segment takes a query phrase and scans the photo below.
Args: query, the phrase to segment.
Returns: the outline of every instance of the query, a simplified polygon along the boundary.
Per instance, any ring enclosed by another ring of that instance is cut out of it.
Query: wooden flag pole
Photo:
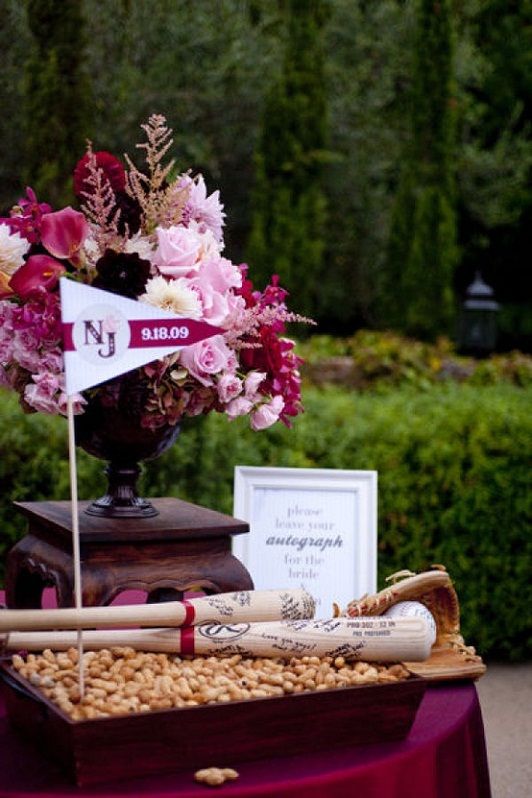
[[[80,610],[82,606],[81,565],[79,527],[79,515],[77,483],[76,450],[73,405],[72,397],[68,394],[67,401],[68,434],[71,504],[72,540],[73,556],[75,609]],[[77,633],[79,685],[80,696],[83,697],[84,691],[83,648],[83,640],[81,628]]]

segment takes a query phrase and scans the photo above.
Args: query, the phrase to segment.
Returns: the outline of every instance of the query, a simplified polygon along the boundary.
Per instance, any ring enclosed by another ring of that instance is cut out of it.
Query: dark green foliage
[[[418,0],[416,10],[412,78],[409,107],[410,133],[403,157],[403,166],[392,218],[382,297],[382,322],[405,332],[430,339],[451,331],[454,313],[453,282],[454,268],[457,262],[454,175],[455,128],[452,89],[453,78],[451,9],[449,0],[435,3],[431,0]]]
[[[469,31],[476,48],[461,67],[462,86],[458,162],[460,173],[459,211],[460,215],[461,261],[456,277],[456,285],[461,292],[472,280],[477,270],[482,268],[484,278],[494,289],[504,311],[500,319],[500,345],[508,349],[516,346],[530,350],[532,339],[532,273],[528,265],[528,254],[532,246],[532,141],[531,134],[532,112],[532,3],[528,0],[514,2],[492,0],[478,4],[474,14],[462,20],[461,30]]]
[[[517,351],[504,355],[494,354],[482,360],[457,355],[450,340],[442,337],[432,344],[405,337],[389,331],[381,333],[369,330],[359,330],[352,336],[345,338],[316,335],[299,345],[299,351],[304,360],[301,373],[314,385],[333,384],[352,390],[386,391],[392,388],[408,386],[419,389],[448,382],[470,383],[478,386],[508,384],[523,387],[532,387],[532,358]]]
[[[2,68],[0,72],[0,106],[2,110],[2,122],[0,126],[0,214],[4,214],[12,203],[22,195],[20,167],[23,159],[23,141],[21,135],[24,120],[21,99],[23,88],[23,77],[21,67],[27,53],[29,35],[25,27],[25,15],[20,3],[2,4],[2,23],[0,27],[0,52],[2,56]]]
[[[456,218],[447,192],[443,191],[439,179],[419,190],[415,205],[415,211],[411,229],[413,233],[410,242],[410,250],[404,268],[398,294],[395,298],[397,310],[402,307],[404,321],[398,328],[422,338],[434,339],[442,334],[451,332],[454,315],[453,273],[456,260]]]
[[[12,502],[69,498],[70,489],[66,419],[36,414],[27,415],[22,412],[16,394],[1,391],[2,409],[0,417],[0,491],[2,498],[0,509],[1,526],[0,547],[1,568],[2,574],[5,553],[7,549],[24,531],[24,521],[13,508]],[[79,479],[81,495],[83,495],[83,485],[94,485],[98,483],[97,471],[101,471],[102,465],[81,456]],[[100,488],[105,484],[101,480]]]
[[[66,132],[56,125],[57,106],[69,84],[56,76],[57,59],[34,60],[37,45],[24,2],[4,0],[0,41],[3,58],[0,92],[3,113],[0,146],[0,199],[4,214],[36,178],[41,199],[56,203],[56,174],[67,179],[89,136],[97,147],[119,154],[131,150],[139,135],[139,125],[152,112],[164,113],[175,131],[177,167],[203,170],[209,189],[220,188],[227,213],[227,252],[234,261],[244,259],[251,223],[251,193],[266,90],[278,80],[285,54],[287,2],[252,2],[240,0],[196,0],[192,3],[134,0],[81,0],[83,26],[70,27],[73,3],[47,3],[45,10],[62,14],[55,26],[41,27],[52,48],[62,31],[80,54],[78,36],[84,35],[82,73],[90,76],[90,88],[82,81],[63,121],[78,125],[76,111],[88,103],[91,115],[68,151],[61,150]],[[407,184],[416,178],[405,160],[404,147],[412,126],[409,94],[414,75],[413,21],[418,2],[329,0],[317,20],[324,56],[316,49],[315,65],[325,81],[327,102],[327,155],[316,149],[317,162],[326,163],[319,189],[326,198],[327,224],[315,241],[315,250],[304,254],[308,264],[297,291],[311,293],[321,331],[344,335],[358,327],[390,326],[394,309],[402,306],[397,290],[405,261],[400,255],[382,285],[393,202],[399,188],[402,197],[413,189]],[[453,280],[457,300],[479,269],[501,302],[499,346],[503,352],[517,347],[531,352],[531,272],[529,265],[532,196],[530,174],[532,164],[530,55],[532,30],[530,0],[519,2],[463,0],[451,3],[455,39],[453,112],[458,118],[457,145],[452,152],[457,173],[459,257]],[[36,148],[31,162],[24,157],[24,73],[28,58],[43,71],[37,89],[46,91],[53,103],[49,114],[37,106],[31,113],[37,128],[28,131]],[[404,208],[394,221],[390,251],[400,252],[404,233],[412,230],[413,208]],[[293,210],[297,228],[303,215],[319,212],[320,204],[311,196],[304,208]],[[445,85],[441,81],[419,103],[418,116],[427,112],[426,103]],[[264,283],[272,271],[266,262],[256,284]],[[390,299],[386,310],[376,302],[385,292]],[[414,258],[411,283],[417,282],[419,265]],[[319,251],[322,259],[316,273],[310,267]],[[410,169],[398,187],[399,168]],[[264,252],[265,242],[258,231],[256,244]],[[280,197],[280,215],[285,215],[286,197]],[[276,250],[285,231],[280,230],[274,241]],[[289,266],[296,261],[284,246]],[[43,188],[41,170],[51,181]],[[313,3],[301,3],[310,14]],[[454,199],[448,222],[453,223]],[[430,257],[419,246],[420,258]]]
[[[325,202],[322,183],[322,177],[327,125],[326,92],[324,78],[323,24],[325,3],[321,0],[290,0],[285,4],[287,21],[285,39],[285,52],[282,70],[265,97],[260,139],[256,156],[256,183],[253,194],[254,210],[248,252],[260,285],[268,280],[272,273],[280,275],[281,284],[297,297],[297,308],[302,313],[311,315],[316,312],[319,280],[322,264]]]
[[[26,0],[28,24],[33,40],[26,66],[25,97],[25,142],[24,169],[26,183],[32,186],[41,200],[50,202],[54,207],[72,201],[71,175],[78,158],[84,154],[86,139],[91,137],[90,86],[84,66],[85,33],[82,0],[62,0],[61,4],[54,0]]]
[[[485,657],[520,660],[532,657],[532,629],[529,608],[532,600],[532,493],[530,480],[532,451],[531,389],[502,384],[485,386],[449,384],[359,393],[336,387],[308,388],[304,394],[306,413],[297,419],[291,431],[280,425],[258,434],[250,432],[244,419],[231,423],[216,414],[189,423],[170,452],[146,466],[141,492],[146,496],[171,495],[231,514],[235,465],[348,469],[376,469],[379,474],[378,502],[379,587],[383,587],[386,576],[405,567],[417,572],[435,563],[445,564],[455,582],[461,604],[461,628],[466,640]],[[69,498],[65,419],[22,415],[12,394],[2,394],[3,411],[0,424],[0,484],[2,491],[0,550],[3,554],[24,531],[24,524],[9,504],[14,500]],[[78,453],[80,497],[92,498],[104,492],[103,464]]]

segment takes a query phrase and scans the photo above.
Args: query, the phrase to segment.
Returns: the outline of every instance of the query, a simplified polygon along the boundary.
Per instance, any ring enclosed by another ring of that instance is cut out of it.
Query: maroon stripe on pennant
[[[152,320],[130,320],[131,341],[130,348],[162,347],[175,345],[176,349],[182,347],[187,346],[224,331],[220,328],[216,327],[205,322],[188,319],[156,319]]]
[[[152,319],[150,320],[129,320],[131,336],[130,348],[142,348],[168,346],[174,345],[178,348],[194,342],[191,330],[191,319]]]
[[[222,328],[211,325],[206,322],[189,319],[176,319],[128,320],[130,331],[130,342],[128,348],[133,349],[160,347],[170,347],[175,346],[176,350],[224,332]],[[62,323],[63,342],[65,351],[76,351],[73,338],[73,323]]]
[[[75,348],[73,340],[73,323],[62,323],[62,334],[64,350],[67,351],[75,351]]]

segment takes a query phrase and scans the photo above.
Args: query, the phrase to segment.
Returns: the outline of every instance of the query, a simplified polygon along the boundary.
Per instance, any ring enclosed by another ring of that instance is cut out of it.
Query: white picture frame
[[[232,552],[248,569],[256,589],[275,589],[303,587],[316,599],[316,618],[332,618],[335,603],[342,610],[351,601],[368,593],[375,593],[377,584],[377,488],[378,476],[376,471],[235,466],[233,517],[248,522],[250,533],[232,536]]]

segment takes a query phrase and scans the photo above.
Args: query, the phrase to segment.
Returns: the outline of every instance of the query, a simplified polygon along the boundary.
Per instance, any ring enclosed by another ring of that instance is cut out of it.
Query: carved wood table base
[[[124,590],[139,590],[147,592],[147,601],[176,600],[195,587],[209,594],[253,589],[253,583],[247,570],[231,552],[231,536],[249,532],[248,523],[171,497],[151,500],[159,514],[153,518],[127,519],[100,518],[84,513],[89,502],[79,502],[79,520],[82,602],[85,606],[107,605]],[[6,559],[6,601],[9,608],[39,608],[45,586],[55,586],[59,607],[75,606],[71,505],[69,501],[16,503],[16,508],[29,519],[28,534],[11,549]]]

